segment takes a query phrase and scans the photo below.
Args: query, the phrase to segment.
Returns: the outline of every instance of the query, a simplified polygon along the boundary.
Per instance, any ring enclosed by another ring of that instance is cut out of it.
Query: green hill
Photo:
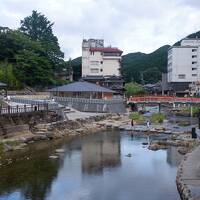
[[[71,61],[71,63],[73,70],[73,79],[74,81],[78,81],[80,79],[82,71],[81,73],[81,68],[82,60],[81,62],[82,57],[78,57],[74,59]]]
[[[167,54],[168,48],[171,46],[167,45],[166,45],[161,47],[155,51],[149,54],[142,53],[140,52],[127,54],[122,57],[122,61],[123,65],[122,72],[126,82],[135,81],[133,82],[142,83],[154,83],[160,80],[161,80],[161,76],[162,72],[166,72],[167,66]]]

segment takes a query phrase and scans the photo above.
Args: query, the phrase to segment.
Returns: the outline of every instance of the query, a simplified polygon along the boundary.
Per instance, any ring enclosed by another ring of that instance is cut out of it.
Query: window
[[[192,68],[192,70],[197,70],[197,68]]]
[[[97,68],[91,68],[91,73],[99,73],[99,69]]]
[[[197,64],[197,62],[195,61],[193,62],[191,63],[193,64]]]
[[[192,55],[192,58],[197,58],[197,55]]]
[[[100,63],[97,61],[90,61],[90,64],[93,65],[98,65]]]
[[[196,52],[198,50],[196,49],[192,49],[192,52]]]
[[[104,69],[100,69],[100,72],[104,71],[102,70]]]
[[[90,55],[94,55],[94,51],[90,51]]]
[[[193,77],[196,77],[198,75],[196,74],[192,74]]]
[[[184,74],[179,74],[178,77],[180,79],[185,79],[186,75]]]
[[[99,63],[103,64],[103,61],[102,61]]]

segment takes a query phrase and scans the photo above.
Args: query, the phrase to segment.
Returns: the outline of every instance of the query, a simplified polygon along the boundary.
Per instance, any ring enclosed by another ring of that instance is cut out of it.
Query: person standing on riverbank
[[[132,118],[131,123],[131,128],[133,131],[134,127],[134,120]]]
[[[150,122],[148,120],[146,124],[148,129],[150,128]]]

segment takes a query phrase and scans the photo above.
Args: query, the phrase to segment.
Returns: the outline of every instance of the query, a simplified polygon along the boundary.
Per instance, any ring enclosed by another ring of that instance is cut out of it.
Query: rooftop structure
[[[95,99],[101,99],[108,98],[108,99],[112,98],[113,94],[115,91],[105,88],[95,84],[83,81],[78,81],[80,82],[76,82],[61,86],[49,90],[53,96],[66,97],[86,98]]]

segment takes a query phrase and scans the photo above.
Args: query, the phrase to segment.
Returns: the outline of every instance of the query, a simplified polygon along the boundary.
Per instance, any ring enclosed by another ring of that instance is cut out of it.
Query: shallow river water
[[[115,132],[106,132],[90,135],[70,141],[64,141],[44,143],[33,145],[26,151],[9,155],[13,162],[9,165],[0,168],[0,200],[80,200],[176,200],[180,199],[176,188],[175,180],[177,167],[182,157],[177,153],[176,148],[171,148],[167,150],[151,151],[142,145],[142,142],[146,142],[149,138],[139,135],[132,138],[127,132]],[[49,156],[54,154],[56,148],[63,148],[65,152],[60,154],[58,159],[50,159]],[[131,158],[126,155],[131,153]]]

